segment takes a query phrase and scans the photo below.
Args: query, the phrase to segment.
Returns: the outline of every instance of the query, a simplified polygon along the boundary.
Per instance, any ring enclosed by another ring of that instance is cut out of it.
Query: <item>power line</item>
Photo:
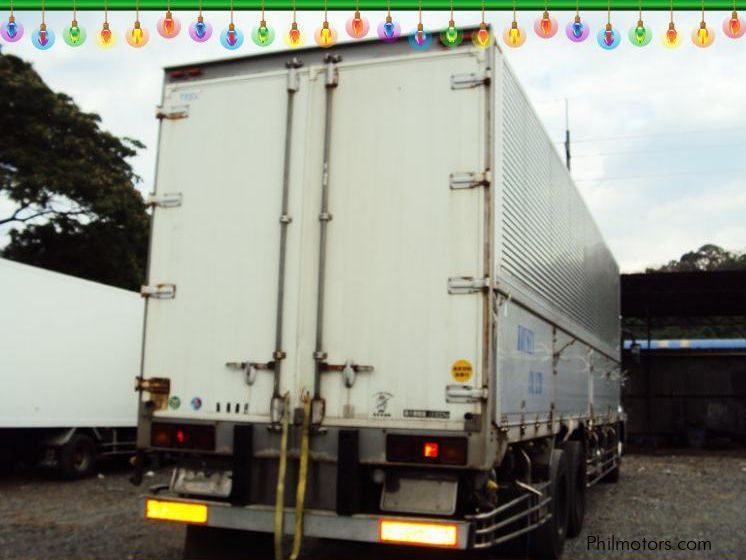
[[[727,174],[745,174],[746,170],[742,169],[733,169],[729,170],[709,170],[685,172],[675,172],[663,174],[655,174],[631,176],[614,176],[608,177],[604,176],[585,178],[577,178],[573,180],[576,182],[596,181],[598,182],[636,180],[658,178],[662,178],[678,176],[716,175]]]
[[[679,131],[675,130],[664,133],[652,133],[633,135],[628,135],[605,137],[590,137],[578,139],[574,139],[572,143],[578,143],[599,142],[617,140],[640,139],[666,136],[670,137],[687,134],[698,134],[727,131],[742,130],[746,131],[746,125],[741,126],[721,128],[704,129]],[[555,141],[554,144],[563,144],[563,141]]]
[[[709,149],[735,147],[739,147],[746,146],[746,143],[731,143],[727,144],[702,145],[690,146],[678,146],[665,148],[645,150],[636,150],[612,152],[603,152],[580,154],[573,154],[573,158],[576,158],[610,156],[655,153],[660,153],[676,151],[698,151],[704,149]]]

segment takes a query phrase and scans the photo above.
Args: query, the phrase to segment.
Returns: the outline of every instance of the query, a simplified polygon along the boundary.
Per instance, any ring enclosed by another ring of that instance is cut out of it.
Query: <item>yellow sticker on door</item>
[[[467,383],[473,378],[473,366],[468,360],[458,360],[452,364],[451,372],[452,378],[459,383]]]

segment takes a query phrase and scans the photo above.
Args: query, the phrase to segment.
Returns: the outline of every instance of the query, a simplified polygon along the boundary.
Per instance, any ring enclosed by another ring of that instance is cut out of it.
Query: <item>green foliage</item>
[[[147,249],[148,221],[145,203],[134,185],[139,180],[126,159],[145,146],[136,140],[119,138],[99,128],[100,116],[82,112],[69,96],[51,91],[28,63],[14,56],[0,54],[0,124],[3,133],[0,137],[0,200],[12,202],[12,207],[0,215],[0,226],[10,226],[10,242],[2,251],[2,257],[130,289],[137,289],[143,280]]]
[[[746,269],[746,254],[728,251],[714,244],[707,244],[694,251],[686,252],[679,260],[673,260],[666,264],[658,268],[648,268],[645,272],[679,272],[702,271],[733,270],[741,270]]]

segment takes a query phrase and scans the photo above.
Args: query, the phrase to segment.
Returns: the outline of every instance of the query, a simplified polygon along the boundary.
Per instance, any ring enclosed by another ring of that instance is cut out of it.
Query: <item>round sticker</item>
[[[472,379],[473,373],[473,366],[469,361],[465,360],[459,360],[454,362],[451,369],[451,374],[454,380],[459,383],[464,383],[468,382]]]
[[[169,404],[170,408],[174,409],[174,410],[179,408],[181,403],[180,398],[177,396],[172,396],[169,400]]]
[[[191,400],[191,404],[192,408],[196,411],[199,410],[202,406],[202,399],[199,397],[195,397]]]

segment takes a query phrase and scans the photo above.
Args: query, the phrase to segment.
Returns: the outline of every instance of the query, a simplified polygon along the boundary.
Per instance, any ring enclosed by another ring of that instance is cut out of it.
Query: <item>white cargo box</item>
[[[144,377],[170,378],[172,405],[155,416],[246,422],[268,422],[273,391],[272,363],[277,351],[284,355],[278,393],[289,392],[294,407],[303,392],[316,390],[325,403],[325,425],[465,430],[472,418],[487,418],[526,437],[542,434],[525,426],[554,419],[616,414],[619,401],[619,277],[615,262],[563,164],[498,50],[466,47],[415,52],[404,43],[385,45],[371,43],[339,47],[340,61],[324,63],[318,50],[246,58],[203,65],[192,79],[167,76],[163,100],[150,280],[153,295],[147,311]],[[287,227],[281,349],[276,347],[278,280],[282,227]],[[283,178],[287,168],[288,209],[282,214]],[[286,131],[289,89],[293,92],[292,122]],[[319,359],[327,369],[316,384],[313,372]],[[304,65],[289,70],[283,63],[295,55]],[[320,267],[323,271],[323,297],[319,295]],[[328,210],[322,208],[324,188],[328,194]],[[318,322],[324,336],[318,349]],[[326,262],[320,266],[320,246]]]
[[[133,382],[139,371],[142,330],[143,304],[139,294],[14,262],[0,259],[0,383],[4,403],[0,407],[0,428],[117,427],[136,427],[137,403]]]

